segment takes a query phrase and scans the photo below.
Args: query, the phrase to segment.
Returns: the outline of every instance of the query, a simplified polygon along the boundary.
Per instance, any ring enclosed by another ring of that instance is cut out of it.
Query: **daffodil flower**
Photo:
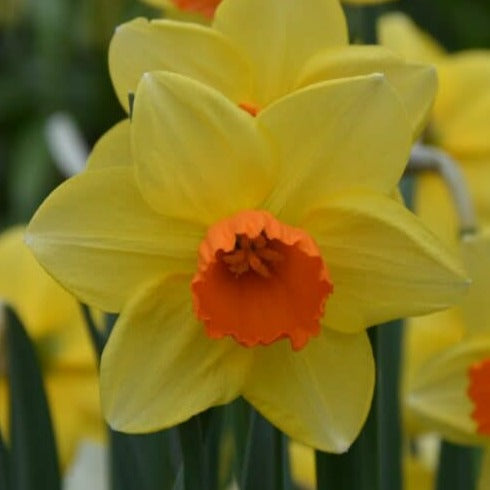
[[[199,14],[208,19],[212,19],[218,6],[221,2],[221,0],[143,0],[144,2],[157,7],[175,9],[194,14]],[[343,0],[343,2],[348,4],[363,5],[385,3],[392,0]],[[258,11],[256,15],[260,15],[260,11]]]
[[[357,435],[367,415],[373,391],[374,362],[365,330],[368,325],[411,314],[420,314],[447,307],[467,286],[460,264],[392,195],[407,161],[411,143],[411,127],[398,96],[381,74],[324,82],[296,92],[264,108],[254,118],[218,91],[193,79],[162,71],[144,75],[136,92],[131,123],[127,125],[131,141],[114,148],[114,138],[102,138],[95,150],[88,170],[62,184],[41,206],[28,228],[27,241],[43,267],[83,301],[107,311],[121,312],[101,359],[101,387],[103,410],[112,427],[127,432],[146,432],[172,426],[213,405],[224,404],[242,395],[282,430],[298,440],[327,451],[344,452]]]
[[[36,347],[40,357],[48,400],[53,420],[55,433],[62,465],[68,464],[82,438],[92,438],[101,439],[104,431],[99,405],[97,374],[95,360],[89,341],[86,337],[83,322],[77,301],[55,282],[39,265],[23,242],[24,227],[16,227],[4,232],[0,236],[0,298],[15,309],[25,326]],[[8,427],[7,420],[8,402],[7,385],[4,373],[0,373],[1,422],[2,432]],[[4,359],[0,359],[0,366],[4,365]]]
[[[312,84],[327,80],[382,72],[395,87],[409,114],[415,137],[424,128],[436,89],[436,79],[433,67],[417,64],[409,64],[389,50],[380,46],[349,46],[346,22],[340,3],[336,0],[222,0],[210,27],[190,23],[167,20],[149,21],[139,18],[118,27],[110,45],[109,56],[109,69],[117,96],[125,109],[129,110],[128,94],[134,92],[141,77],[147,71],[166,70],[191,77],[215,88],[245,110],[255,114],[282,96]]]
[[[446,439],[456,443],[490,446],[490,309],[487,296],[490,285],[490,236],[488,228],[476,235],[468,237],[461,243],[461,253],[473,284],[459,306],[450,310],[444,317],[440,314],[427,316],[425,323],[412,321],[409,329],[411,342],[407,351],[408,371],[405,388],[404,401],[412,421],[416,421],[418,430],[437,431]],[[490,481],[490,456],[486,455],[482,480],[481,489],[485,489]],[[428,347],[429,332],[433,333]]]
[[[434,63],[437,69],[439,81],[439,88],[427,129],[423,137],[426,142],[437,146],[445,151],[460,163],[469,186],[480,218],[487,223],[490,219],[490,194],[487,189],[490,178],[490,93],[490,50],[470,50],[449,54],[433,39],[427,34],[419,30],[408,16],[398,13],[382,17],[379,24],[379,37],[382,44],[404,56],[407,60]],[[440,235],[451,240],[453,247],[457,250],[457,223],[451,200],[445,187],[436,176],[429,175],[420,177],[417,187],[415,208],[420,216]]]

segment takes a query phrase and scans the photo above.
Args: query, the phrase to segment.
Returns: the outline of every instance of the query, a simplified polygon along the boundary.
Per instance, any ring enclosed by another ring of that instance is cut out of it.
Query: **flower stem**
[[[459,218],[461,235],[474,234],[478,227],[476,213],[474,207],[473,202],[465,177],[458,164],[451,156],[437,148],[428,145],[416,144],[412,150],[407,168],[408,171],[434,171],[438,173],[444,181],[450,192]]]
[[[287,437],[265,419],[252,408],[250,412],[250,419],[248,437],[241,478],[240,490],[253,490],[259,488],[263,490],[292,490],[292,484],[290,474],[287,441]]]
[[[476,448],[457,445],[443,440],[441,445],[441,449],[437,474],[437,490],[475,490],[477,481],[477,468],[479,461],[478,454],[479,450]]]
[[[378,403],[379,419],[378,431],[380,456],[379,463],[380,490],[400,490],[402,485],[401,470],[401,446],[402,442],[399,397],[400,361],[401,355],[402,321],[394,321],[377,327],[377,383],[378,387],[376,401]]]
[[[204,443],[204,436],[200,416],[196,415],[178,426],[180,437],[184,467],[184,486],[185,490],[211,490],[208,486],[207,470]]]
[[[102,334],[97,327],[90,311],[90,309],[87,305],[80,303],[80,306],[91,341],[97,357],[97,360],[100,361],[102,353],[106,340]]]

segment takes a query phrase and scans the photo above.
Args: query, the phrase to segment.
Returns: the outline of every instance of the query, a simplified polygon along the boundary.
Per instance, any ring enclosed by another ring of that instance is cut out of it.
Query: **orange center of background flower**
[[[310,236],[301,229],[291,227],[280,222],[266,211],[243,211],[212,226],[200,246],[198,270],[191,284],[195,314],[205,325],[207,334],[212,338],[231,336],[241,344],[247,347],[266,345],[283,338],[289,338],[293,349],[298,350],[304,347],[310,337],[318,334],[326,300],[334,289],[318,248]]]
[[[260,109],[259,107],[254,104],[250,103],[243,102],[239,104],[239,107],[246,111],[247,112],[251,115],[255,117],[258,113]]]
[[[485,435],[490,435],[490,358],[471,366],[468,373],[470,380],[468,390],[468,394],[474,405],[474,409],[471,415],[476,422],[478,432]]]
[[[221,0],[173,0],[174,5],[178,8],[184,11],[192,12],[196,12],[201,14],[210,19],[214,16],[215,11]]]

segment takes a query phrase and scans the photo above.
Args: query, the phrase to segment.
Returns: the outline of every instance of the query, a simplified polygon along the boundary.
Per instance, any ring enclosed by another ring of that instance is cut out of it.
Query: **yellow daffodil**
[[[175,11],[185,12],[187,14],[197,14],[205,19],[210,20],[214,15],[216,9],[222,0],[142,0],[146,3],[158,8],[165,8],[166,14],[169,9],[171,14]]]
[[[109,53],[109,68],[116,93],[123,106],[129,110],[128,94],[134,92],[141,77],[147,71],[166,70],[192,77],[215,88],[245,110],[255,114],[277,99],[291,92],[325,80],[382,72],[395,87],[406,106],[416,135],[424,128],[436,88],[436,79],[433,67],[417,64],[409,64],[389,50],[380,46],[349,46],[346,22],[340,3],[336,0],[223,0],[216,11],[211,27],[169,20],[148,20],[140,18],[124,24],[118,28],[111,42]]]
[[[473,282],[460,307],[451,309],[444,317],[440,314],[427,316],[425,323],[412,321],[410,325],[411,344],[406,352],[409,372],[406,382],[405,399],[411,418],[419,424],[417,428],[439,432],[444,438],[457,443],[490,446],[490,309],[487,298],[490,285],[490,232],[486,229],[475,236],[466,238],[461,245],[462,255]],[[490,479],[490,457],[486,455],[480,489],[486,489]],[[424,345],[424,338],[426,342],[421,354],[415,351]],[[427,348],[427,340],[432,345]]]
[[[23,242],[24,228],[17,227],[0,234],[0,299],[14,308],[24,324],[35,345],[40,357],[48,400],[53,420],[56,438],[62,462],[65,466],[74,454],[78,444],[83,437],[101,437],[103,432],[99,404],[98,386],[95,359],[86,335],[78,303],[52,279],[41,268]],[[0,381],[2,431],[6,430],[7,411],[8,407],[6,385],[6,381],[2,374]]]
[[[473,377],[471,369],[490,356],[490,308],[488,304],[487,295],[490,285],[490,233],[486,230],[476,235],[466,238],[461,245],[462,254],[472,281],[471,287],[459,306],[452,309],[446,316],[434,315],[427,316],[427,324],[413,323],[410,327],[412,340],[411,349],[407,351],[407,359],[410,363],[406,391],[406,399],[409,410],[431,430],[437,429],[447,438],[455,442],[474,443],[478,435],[478,422],[472,415],[474,402],[469,392]],[[432,346],[427,347],[430,328],[433,333]]]
[[[217,8],[221,1],[222,0],[143,0],[147,3],[156,7],[168,9],[176,9],[193,14],[199,14],[208,19],[212,19]],[[385,3],[392,0],[343,0],[344,3],[350,4],[363,5]]]
[[[409,18],[402,14],[392,14],[382,18],[379,24],[379,37],[382,44],[405,56],[407,60],[434,63],[437,69],[439,81],[439,89],[434,106],[428,128],[424,136],[426,141],[443,149],[461,164],[481,219],[490,221],[490,194],[487,189],[490,178],[490,93],[490,50],[470,50],[452,54],[446,54],[443,48],[426,34],[419,30]],[[417,213],[430,224],[432,228],[443,236],[449,236],[456,248],[457,225],[450,197],[439,178],[429,175],[420,179],[417,187],[416,204]]]
[[[42,265],[81,300],[107,311],[121,311],[101,359],[101,387],[103,410],[113,428],[128,432],[145,432],[172,426],[213,405],[224,404],[241,395],[282,430],[298,440],[327,451],[344,452],[357,435],[369,410],[374,380],[373,359],[365,327],[394,318],[447,307],[467,286],[459,263],[392,195],[409,155],[412,131],[404,108],[388,81],[380,74],[325,82],[300,90],[267,106],[253,117],[220,92],[196,80],[167,72],[146,73],[136,90],[131,123],[124,122],[97,146],[87,170],[56,189],[37,212],[27,231],[27,241]],[[114,131],[120,137],[122,127],[130,141],[115,148]]]

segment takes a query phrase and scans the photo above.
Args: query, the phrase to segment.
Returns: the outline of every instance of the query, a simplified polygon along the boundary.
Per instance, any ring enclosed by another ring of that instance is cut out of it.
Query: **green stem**
[[[1,432],[0,434],[0,490],[7,490],[10,488],[9,481],[9,452],[5,444]]]
[[[208,479],[206,463],[206,458],[202,425],[199,416],[195,416],[178,426],[179,430],[184,466],[184,486],[185,490],[213,490],[208,487]]]
[[[292,484],[289,467],[288,444],[286,436],[255,411],[251,408],[248,438],[241,477],[240,490],[254,490],[258,488],[262,490],[292,490]]]
[[[81,309],[90,338],[98,360],[100,360],[105,343],[105,339],[103,334],[97,327],[90,311],[90,309],[87,305],[80,303]]]
[[[273,463],[275,470],[275,481],[277,490],[292,490],[292,483],[290,469],[288,447],[288,438],[281,431],[274,427],[273,435],[274,439],[275,450],[273,454],[276,460]]]
[[[401,451],[402,438],[401,432],[399,396],[400,362],[402,330],[403,326],[402,321],[394,321],[377,327],[377,398],[379,418],[380,422],[378,427],[379,451],[381,456],[379,460],[379,477],[381,490],[400,490],[402,486]]]
[[[476,488],[479,458],[479,450],[476,448],[458,445],[443,440],[441,447],[437,477],[437,490],[473,490]]]

